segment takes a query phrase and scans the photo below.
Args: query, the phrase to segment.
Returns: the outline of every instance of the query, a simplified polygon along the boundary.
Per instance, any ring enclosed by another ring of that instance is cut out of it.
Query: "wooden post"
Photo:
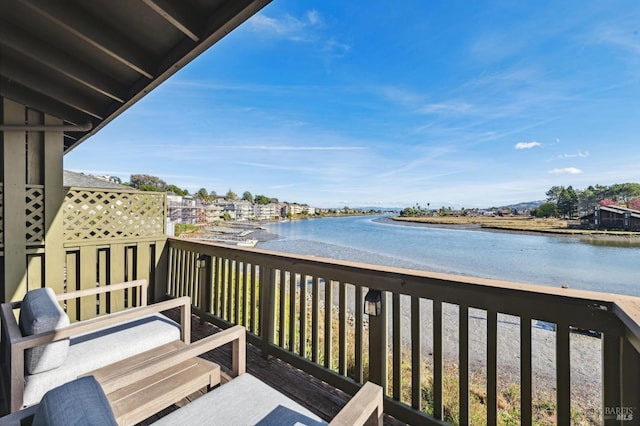
[[[381,386],[385,395],[387,392],[387,371],[388,373],[387,360],[388,323],[387,312],[387,292],[381,290],[381,312],[379,316],[369,316],[369,380]]]
[[[259,272],[261,293],[260,298],[260,332],[262,339],[262,356],[266,359],[269,355],[269,348],[274,339],[275,307],[275,289],[273,288],[275,281],[275,276],[276,270],[272,269],[268,267],[260,266]]]
[[[27,290],[26,265],[26,220],[25,216],[26,198],[26,165],[25,132],[19,131],[3,131],[2,135],[3,163],[4,203],[3,221],[4,225],[4,292],[2,296],[2,301],[17,301],[22,299]],[[25,124],[25,108],[21,105],[6,99],[2,98],[2,123],[7,124]]]

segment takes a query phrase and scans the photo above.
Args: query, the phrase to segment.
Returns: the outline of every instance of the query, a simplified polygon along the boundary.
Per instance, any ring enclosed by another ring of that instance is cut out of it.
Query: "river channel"
[[[279,236],[275,239],[259,243],[258,247],[268,250],[399,267],[558,287],[566,284],[569,288],[640,296],[640,247],[594,244],[579,238],[492,232],[475,229],[457,229],[428,226],[406,226],[378,216],[363,216],[293,221],[266,225],[268,231]]]

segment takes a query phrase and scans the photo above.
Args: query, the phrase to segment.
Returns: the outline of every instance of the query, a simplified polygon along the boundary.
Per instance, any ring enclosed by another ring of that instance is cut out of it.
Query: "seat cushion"
[[[22,302],[19,317],[19,324],[23,337],[55,330],[70,325],[69,319],[58,303],[54,291],[50,288],[40,288],[27,292]],[[35,374],[58,368],[65,360],[68,354],[69,338],[56,342],[27,349],[25,353],[25,367],[27,374]]]
[[[307,409],[248,373],[245,373],[155,422],[153,426],[196,425],[303,425],[313,426],[326,425],[324,421]]]
[[[117,426],[112,409],[100,385],[93,376],[87,376],[70,382],[49,391],[45,394],[34,415],[33,426],[85,426]]]
[[[176,340],[180,340],[180,330],[179,325],[159,313],[71,338],[67,357],[62,365],[58,368],[37,374],[25,376],[24,405],[27,406],[38,403],[47,391],[94,370],[137,354]]]

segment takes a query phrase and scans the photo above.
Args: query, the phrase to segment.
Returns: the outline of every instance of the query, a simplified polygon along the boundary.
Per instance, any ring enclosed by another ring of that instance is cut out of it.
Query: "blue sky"
[[[132,173],[152,174],[193,192],[202,187],[224,194],[230,189],[241,195],[244,191],[322,207],[421,205],[463,207],[487,207],[545,198],[545,192],[553,185],[572,185],[579,190],[589,185],[640,181],[640,7],[636,1],[549,1],[527,2],[493,1],[343,1],[276,0],[64,158],[65,168],[86,173],[116,175],[127,181]]]

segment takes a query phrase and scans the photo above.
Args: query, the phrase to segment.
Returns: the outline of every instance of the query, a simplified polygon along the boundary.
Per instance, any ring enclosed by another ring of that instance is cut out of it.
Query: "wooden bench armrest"
[[[329,425],[339,426],[362,425],[383,425],[383,391],[380,386],[371,382],[367,382],[351,399],[334,418]]]
[[[101,384],[105,393],[109,393],[114,390],[119,389],[165,370],[173,366],[198,356],[229,343],[233,343],[232,354],[232,375],[237,376],[246,372],[246,330],[243,326],[237,325],[227,329],[216,333],[187,345],[179,349],[160,356],[141,364],[133,371],[129,374],[119,377],[113,379]]]
[[[81,334],[94,331],[156,313],[179,307],[184,310],[188,311],[188,315],[183,315],[181,327],[185,330],[182,340],[189,344],[190,336],[190,311],[191,303],[188,295],[180,298],[172,299],[150,305],[132,308],[122,311],[74,323],[58,330],[27,336],[21,336],[11,341],[11,345],[16,347],[22,350],[68,338]],[[15,317],[13,321],[15,324]]]

